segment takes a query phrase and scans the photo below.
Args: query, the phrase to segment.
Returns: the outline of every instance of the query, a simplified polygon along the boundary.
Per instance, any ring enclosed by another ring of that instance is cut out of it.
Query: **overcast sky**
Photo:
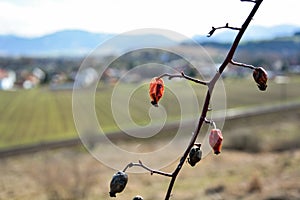
[[[159,28],[171,30],[180,33],[189,37],[198,34],[204,35],[210,30],[212,25],[217,26],[225,25],[226,22],[233,26],[240,26],[253,6],[253,3],[245,2],[241,2],[237,0],[191,0],[180,1],[170,0],[152,0],[148,1],[142,0],[0,0],[0,34],[12,34],[32,37],[46,34],[65,29],[80,29],[93,32],[120,33],[142,28]],[[257,25],[270,26],[283,24],[300,25],[300,0],[264,0],[251,25]]]

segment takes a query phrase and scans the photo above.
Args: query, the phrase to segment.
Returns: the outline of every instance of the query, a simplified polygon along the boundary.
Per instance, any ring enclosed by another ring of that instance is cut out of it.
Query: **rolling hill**
[[[132,48],[136,48],[146,46],[167,46],[176,44],[176,42],[162,35],[155,34],[135,35],[121,35],[101,33],[95,33],[79,30],[64,30],[40,37],[32,38],[28,38],[9,35],[4,35],[0,36],[0,55],[5,56],[82,56],[89,53],[99,45],[112,38],[108,44],[105,44],[106,51],[102,51],[102,53],[116,53],[116,51],[123,51]]]
[[[82,56],[86,55],[98,46],[108,40],[111,42],[105,44],[105,50],[100,52],[105,54],[118,53],[130,49],[148,46],[155,47],[159,47],[177,45],[180,43],[185,43],[185,41],[176,41],[163,34],[155,33],[142,33],[138,35],[121,35],[106,33],[95,33],[79,30],[65,30],[38,37],[29,38],[12,35],[0,35],[0,56]],[[269,27],[253,26],[249,27],[243,38],[243,46],[249,48],[271,49],[277,48],[278,44],[280,48],[285,46],[289,51],[291,46],[293,50],[299,48],[298,39],[293,36],[294,33],[300,30],[300,27],[289,25],[283,25],[279,26]],[[192,39],[197,42],[204,45],[210,45],[219,48],[227,48],[237,32],[228,30],[230,31],[226,31],[218,32],[210,38],[203,35],[195,35]]]

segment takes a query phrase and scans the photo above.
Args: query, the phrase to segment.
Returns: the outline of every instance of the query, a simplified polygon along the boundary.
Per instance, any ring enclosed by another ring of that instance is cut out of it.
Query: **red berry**
[[[162,79],[160,78],[155,77],[151,80],[149,89],[149,93],[151,100],[151,104],[155,106],[158,106],[158,102],[161,98],[163,96],[164,90],[164,83]]]
[[[213,149],[215,154],[219,154],[221,152],[223,137],[220,129],[212,129],[209,136],[209,143],[210,145]]]

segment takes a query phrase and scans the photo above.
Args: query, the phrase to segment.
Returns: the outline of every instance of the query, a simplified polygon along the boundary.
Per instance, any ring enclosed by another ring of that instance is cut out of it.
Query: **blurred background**
[[[72,108],[72,95],[75,78],[77,82],[76,89],[86,89],[96,83],[95,100],[95,110],[102,130],[117,146],[140,153],[153,151],[165,145],[177,131],[182,113],[176,95],[189,97],[182,82],[165,79],[166,87],[178,91],[175,96],[168,88],[161,102],[167,114],[166,127],[154,137],[144,140],[140,148],[141,140],[123,136],[112,114],[111,97],[116,86],[127,89],[139,87],[130,98],[128,109],[134,122],[142,126],[150,122],[148,111],[151,106],[148,94],[148,83],[154,74],[159,75],[167,71],[151,67],[150,63],[158,63],[164,66],[171,66],[176,73],[182,71],[191,76],[202,79],[209,79],[224,59],[237,32],[230,30],[219,30],[211,38],[206,37],[212,26],[223,26],[227,23],[239,28],[251,10],[254,3],[233,0],[196,2],[192,0],[184,3],[169,1],[159,1],[143,2],[135,0],[91,1],[51,0],[0,0],[0,111],[0,199],[109,199],[109,183],[115,170],[95,159],[81,143],[74,122]],[[264,1],[243,38],[234,57],[236,61],[263,67],[267,70],[269,77],[267,91],[259,91],[253,79],[251,70],[229,65],[222,76],[226,97],[217,92],[212,97],[226,103],[227,114],[223,128],[224,142],[222,153],[218,156],[210,154],[193,168],[185,165],[175,185],[173,199],[278,199],[283,200],[300,199],[300,141],[299,136],[300,122],[300,26],[298,10],[300,4],[296,0],[274,1]],[[147,199],[163,199],[170,179],[147,174],[130,174],[128,186],[123,193],[118,195],[117,199],[131,199],[138,194]],[[201,86],[189,83],[199,102],[183,119],[196,121],[205,91]],[[174,31],[180,35],[151,33],[151,29],[134,34],[125,34],[130,30],[152,28]],[[194,126],[187,123],[185,138],[189,139]],[[108,150],[104,155],[113,162],[119,162]],[[176,161],[161,170],[171,172],[176,165]],[[107,147],[101,141],[88,147],[92,150],[96,146]],[[106,67],[107,62],[113,60],[100,76],[97,71]],[[156,48],[133,50],[154,44]],[[135,68],[141,66],[147,69],[132,73]],[[78,71],[83,62],[88,68]],[[208,130],[209,126],[205,124],[203,132]],[[146,163],[150,167],[157,163]],[[97,49],[102,48],[100,52],[94,53]],[[101,46],[109,41],[109,45]]]

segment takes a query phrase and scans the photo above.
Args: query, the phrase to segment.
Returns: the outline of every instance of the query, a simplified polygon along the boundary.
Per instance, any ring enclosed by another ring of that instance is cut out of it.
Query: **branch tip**
[[[226,23],[225,26],[215,27],[213,26],[209,33],[208,33],[207,37],[211,37],[214,33],[216,30],[221,29],[225,29],[238,30],[238,31],[242,29],[238,27],[236,27],[230,26],[229,23]]]
[[[163,172],[162,171],[154,170],[150,168],[143,164],[141,160],[138,160],[138,163],[134,163],[132,162],[127,165],[124,169],[123,172],[126,172],[127,169],[135,166],[136,167],[140,167],[150,172],[151,175],[155,174],[154,173],[165,176],[170,177],[172,177],[172,174]]]
[[[181,74],[170,74],[166,73],[161,75],[157,77],[157,79],[165,77],[168,77],[169,81],[170,80],[173,78],[184,78],[191,81],[204,85],[208,85],[208,83],[204,81],[190,77],[186,75],[185,75],[183,71],[181,71]]]

